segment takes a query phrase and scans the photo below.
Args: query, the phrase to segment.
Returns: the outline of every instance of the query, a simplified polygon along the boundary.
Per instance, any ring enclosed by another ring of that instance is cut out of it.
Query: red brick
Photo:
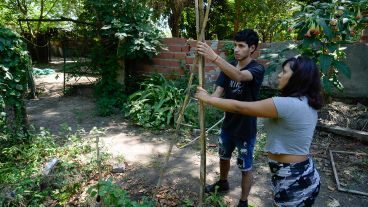
[[[181,46],[177,45],[169,45],[168,48],[169,51],[172,52],[189,52],[190,49],[189,46],[185,45]]]
[[[186,64],[193,64],[194,60],[194,57],[186,57],[185,62],[186,60]]]
[[[256,61],[264,66],[267,66],[267,63],[271,62],[268,60],[261,60],[260,59],[256,60]]]
[[[254,57],[254,59],[259,57],[260,55],[260,51],[258,50],[254,52],[251,56],[253,59]]]
[[[154,68],[154,72],[155,72],[171,75],[180,75],[184,74],[184,73],[183,69],[178,68],[174,67],[165,67],[159,66]]]
[[[259,43],[257,49],[258,50],[265,49],[263,48],[268,48],[269,46],[269,44],[267,43]]]
[[[174,53],[174,58],[177,59],[182,60],[186,59],[187,55],[187,54],[183,52],[184,53]]]
[[[164,53],[159,53],[161,54],[157,56],[154,58],[165,59],[171,59],[184,60],[186,57],[187,56],[185,52],[162,52]]]
[[[180,64],[179,60],[173,59],[167,59],[153,58],[152,60],[154,65],[157,65],[171,67],[179,67],[180,65]]]
[[[186,45],[187,43],[187,39],[181,38],[164,38],[163,41],[165,44],[170,45]]]
[[[164,59],[172,59],[176,56],[174,54],[176,53],[170,52],[164,52],[160,53],[157,57],[156,55],[155,58]]]
[[[364,43],[368,43],[368,36],[361,36],[360,41],[358,42]]]

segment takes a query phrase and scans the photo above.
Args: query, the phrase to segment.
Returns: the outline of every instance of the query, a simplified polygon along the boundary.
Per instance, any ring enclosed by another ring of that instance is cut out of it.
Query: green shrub
[[[95,85],[95,90],[96,104],[97,114],[101,116],[108,116],[112,114],[116,111],[120,110],[127,99],[127,97],[125,93],[124,86],[120,84],[113,80],[109,80],[103,79]]]
[[[8,140],[8,144],[21,142],[25,136],[26,132],[25,119],[26,119],[25,106],[23,99],[23,96],[27,90],[27,79],[30,66],[30,59],[26,50],[25,45],[18,34],[0,25],[0,137],[10,136],[13,139]]]
[[[268,48],[264,49],[260,58],[271,61],[267,70],[268,73],[275,71],[277,67],[289,56],[290,50],[305,56],[312,58],[319,66],[323,86],[326,92],[331,93],[333,89],[343,90],[343,86],[341,82],[341,76],[343,75],[347,78],[351,78],[351,72],[348,65],[345,62],[347,56],[346,45],[355,42],[360,37],[356,36],[368,21],[368,17],[363,17],[361,11],[367,10],[367,0],[359,0],[353,1],[338,0],[334,1],[325,1],[327,2],[318,1],[302,6],[294,14],[292,18],[279,22],[289,28],[284,27],[285,31],[293,36],[295,43],[289,45],[280,49],[276,49]]]
[[[0,206],[40,206],[47,200],[52,200],[60,205],[64,205],[75,194],[81,189],[81,184],[88,180],[96,166],[94,161],[88,162],[82,162],[81,155],[92,153],[91,143],[87,143],[81,138],[86,134],[82,129],[74,133],[70,132],[70,127],[63,125],[63,135],[57,138],[46,130],[41,128],[39,134],[30,130],[30,138],[29,143],[20,145],[15,145],[8,147],[1,146],[2,150],[0,154]],[[42,175],[43,165],[55,157],[59,158],[59,162],[53,170],[52,174],[48,176]]]
[[[184,96],[183,92],[184,90],[176,87],[173,81],[165,79],[165,77],[161,74],[154,74],[143,81],[141,85],[141,90],[138,91],[129,96],[128,101],[125,107],[126,116],[128,116],[139,125],[152,128],[161,129],[172,126],[174,122],[174,114],[180,106],[182,104]]]
[[[140,60],[143,58],[150,58],[159,53],[164,47],[161,41],[162,37],[162,33],[157,26],[152,20],[153,11],[147,5],[147,0],[126,0],[122,1],[106,0],[86,0],[84,3],[84,11],[79,18],[88,21],[92,21],[97,25],[101,26],[90,28],[93,32],[92,36],[95,46],[92,50],[91,57],[95,68],[101,76],[101,80],[96,88],[97,108],[97,113],[103,116],[107,116],[113,113],[116,108],[121,108],[126,99],[125,94],[126,92],[124,84],[119,84],[115,81],[117,76],[117,71],[125,66],[125,62],[120,60]]]
[[[198,102],[192,102],[188,104],[188,105],[184,115],[184,123],[186,123],[191,125],[196,128],[199,128],[199,122],[198,113],[199,115],[198,106]],[[215,108],[210,106],[206,106],[205,109],[205,124],[206,128],[208,128],[215,124],[217,122],[224,116],[224,112]]]
[[[185,95],[184,82],[187,82],[188,76],[183,77],[174,81],[168,80],[161,74],[153,74],[152,76],[148,77],[142,82],[138,91],[129,96],[127,103],[124,108],[125,115],[141,126],[158,129],[169,128],[173,126],[178,116],[178,112],[183,103]],[[198,117],[198,102],[192,100],[189,103],[184,113],[184,118],[182,122],[191,125],[192,127],[199,128]],[[223,112],[212,107],[205,107],[206,119],[205,127],[210,127],[223,117]],[[191,91],[194,92],[196,86],[192,84]]]
[[[91,187],[87,190],[87,192],[91,197],[95,197],[100,196],[101,201],[104,205],[109,206],[114,206],[135,207],[153,207],[155,206],[155,202],[146,198],[144,198],[140,201],[132,201],[129,196],[128,192],[112,182],[112,177],[111,177],[106,180],[102,180],[98,182],[99,183]]]
[[[266,98],[271,98],[278,95],[279,91],[276,89],[275,89],[268,87],[261,87],[260,93],[259,96],[259,100],[268,99]]]
[[[231,61],[235,59],[234,52],[234,43],[232,42],[226,42],[224,46],[224,50],[226,55],[226,59],[227,61]]]

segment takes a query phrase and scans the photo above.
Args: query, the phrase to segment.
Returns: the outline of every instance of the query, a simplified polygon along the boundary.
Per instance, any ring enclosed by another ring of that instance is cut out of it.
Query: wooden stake
[[[199,73],[199,84],[202,88],[204,84],[204,59],[197,54],[194,59],[193,66],[188,83],[187,88],[187,92],[177,120],[176,123],[176,132],[175,136],[171,141],[168,152],[167,152],[163,166],[161,169],[160,173],[156,187],[155,194],[156,194],[158,190],[162,183],[162,179],[165,173],[172,150],[174,145],[178,139],[178,130],[184,116],[184,112],[186,108],[189,101],[190,91],[192,84],[194,74],[193,73],[196,69],[198,65],[202,65],[201,69],[202,73]],[[197,41],[204,41],[204,35],[205,29],[208,19],[209,11],[211,3],[211,0],[208,1],[206,13],[203,20],[203,6],[201,7],[202,17],[202,21],[200,22],[199,8],[198,4],[198,0],[195,0],[196,16],[196,23]],[[203,102],[199,107],[199,111],[203,113],[203,119],[200,115],[200,120],[201,134],[200,136],[204,141],[203,147],[204,151],[203,161],[201,160],[201,170],[204,174],[204,177],[201,172],[201,182],[203,180],[204,184],[201,184],[200,194],[203,196],[199,199],[202,207],[204,200],[205,172],[206,172],[205,165],[205,159],[206,161],[205,153],[205,149],[206,143],[205,143],[204,109]],[[201,5],[203,5],[203,1],[201,1]],[[205,166],[203,171],[202,166]],[[201,58],[202,63],[199,62]],[[203,123],[201,126],[201,119]],[[202,26],[200,29],[200,24]],[[204,161],[204,165],[202,163]]]
[[[205,110],[203,101],[199,101],[199,114],[200,136],[200,140],[199,138],[201,152],[200,153],[201,157],[200,166],[200,181],[199,196],[198,207],[202,207],[205,202],[205,195],[206,171],[206,145],[205,122]],[[205,28],[198,28],[202,26],[203,26],[204,14],[203,9],[204,3],[203,5],[203,0],[199,0],[196,6],[197,6],[196,13],[196,19],[198,19],[196,27],[197,33],[197,41],[204,41],[205,37],[201,37],[200,31]],[[204,87],[204,71],[205,63],[204,58],[202,55],[199,59],[198,64],[198,73],[199,85],[200,87]]]
[[[358,140],[362,142],[368,143],[368,132],[356,130],[348,128],[345,128],[337,126],[330,126],[321,124],[317,124],[317,127],[315,127],[319,130],[328,131],[326,132],[331,132],[338,135],[344,136]]]
[[[348,154],[361,155],[365,156],[368,154],[364,153],[351,152],[345,151],[340,151],[330,150],[330,157],[331,163],[333,170],[334,175],[337,187],[338,190],[340,191],[347,192],[360,195],[368,196],[368,192],[359,191],[355,190],[348,189],[341,186],[338,175],[335,162],[334,159],[333,153],[341,153]]]

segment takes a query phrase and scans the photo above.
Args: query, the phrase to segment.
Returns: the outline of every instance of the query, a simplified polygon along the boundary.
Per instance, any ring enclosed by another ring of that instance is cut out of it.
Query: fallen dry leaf
[[[335,188],[331,186],[328,186],[328,189],[331,191],[335,191]]]
[[[327,202],[327,206],[330,207],[339,207],[340,205],[339,201],[332,197],[331,196]]]

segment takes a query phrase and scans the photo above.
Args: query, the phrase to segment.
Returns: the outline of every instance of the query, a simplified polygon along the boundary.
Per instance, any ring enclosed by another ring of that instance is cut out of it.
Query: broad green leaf
[[[326,74],[328,71],[331,65],[333,58],[332,56],[324,54],[321,54],[319,57],[320,66],[323,73]]]
[[[92,197],[95,197],[97,195],[97,191],[94,191],[90,193],[91,198]]]
[[[16,86],[17,91],[18,90],[23,90],[23,86],[18,84]]]
[[[335,61],[337,62],[334,62],[335,67],[339,70],[338,71],[345,75],[346,77],[351,78],[351,72],[348,66],[348,64],[347,66],[344,62],[340,61]]]
[[[313,43],[312,43],[314,48],[319,48],[321,46],[322,42],[318,39],[313,39]]]
[[[332,86],[331,81],[326,77],[328,76],[324,76],[322,79],[323,86],[325,90],[328,94],[331,94],[332,92]]]
[[[278,64],[270,64],[267,68],[265,75],[268,75],[275,71],[276,71],[277,65]]]
[[[328,49],[330,53],[332,53],[338,49],[338,45],[336,44],[330,43],[332,44],[327,44],[326,46]]]
[[[11,73],[7,72],[5,74],[5,79],[7,79],[12,80],[12,76]]]
[[[313,43],[313,39],[309,38],[304,38],[303,41],[303,45],[304,47],[308,47]]]

